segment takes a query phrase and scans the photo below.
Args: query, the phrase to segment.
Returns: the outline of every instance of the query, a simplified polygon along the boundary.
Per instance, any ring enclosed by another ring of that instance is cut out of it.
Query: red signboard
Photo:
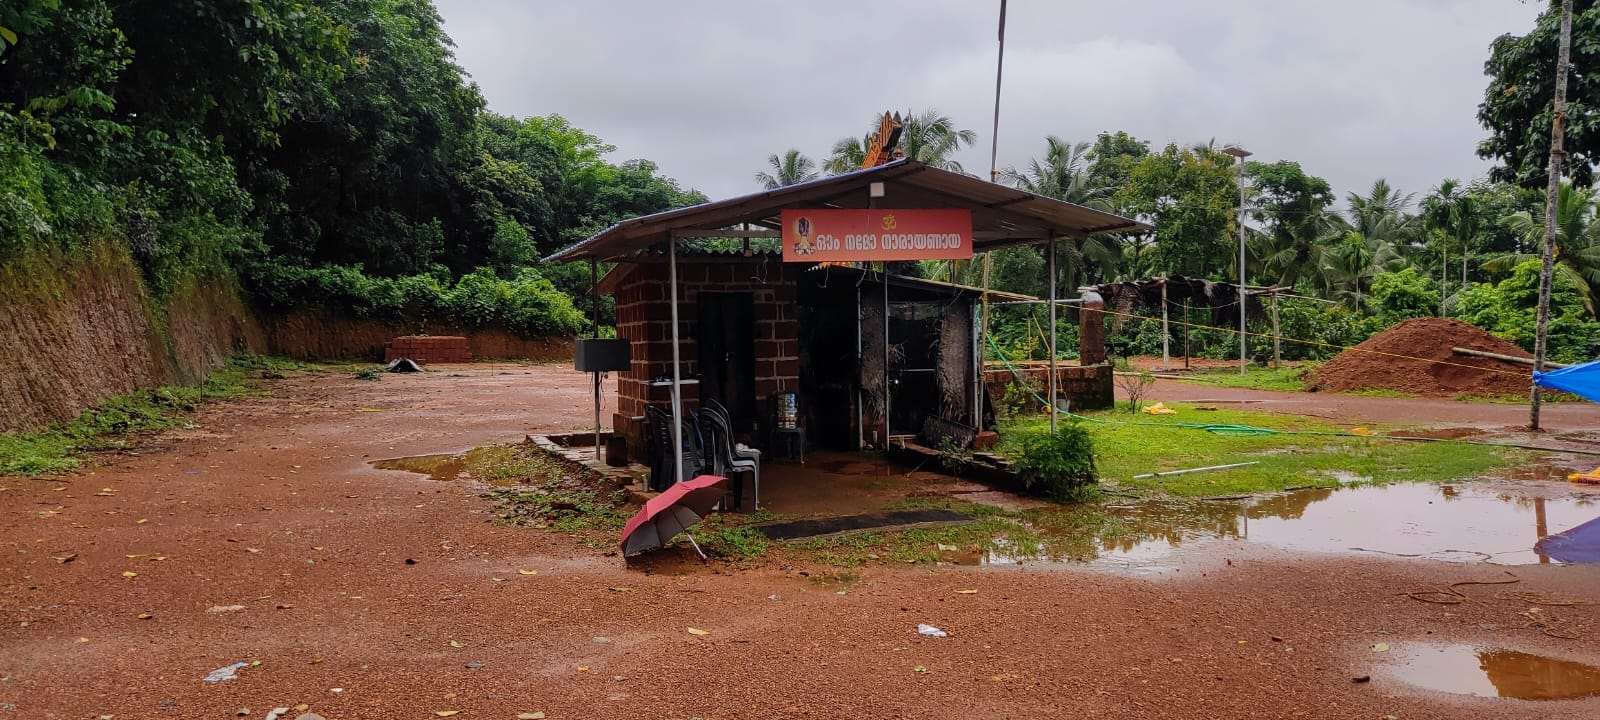
[[[971,212],[967,210],[889,209],[864,209],[796,210],[784,209],[781,214],[784,262],[865,261],[901,261],[931,259],[969,259],[973,257]]]

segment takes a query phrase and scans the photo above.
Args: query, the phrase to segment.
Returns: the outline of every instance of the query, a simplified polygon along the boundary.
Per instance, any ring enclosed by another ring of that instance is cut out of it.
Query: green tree
[[[1495,284],[1481,283],[1464,290],[1460,295],[1459,317],[1525,349],[1532,349],[1535,337],[1535,308],[1539,292],[1540,261],[1536,258],[1518,263],[1504,279]],[[1592,359],[1600,350],[1600,323],[1595,323],[1579,280],[1571,273],[1558,272],[1553,276],[1551,289],[1549,350],[1551,357],[1559,362],[1580,362]]]
[[[1564,182],[1557,199],[1556,274],[1565,277],[1581,298],[1591,317],[1596,317],[1597,292],[1600,288],[1600,222],[1596,221],[1597,198],[1595,191]],[[1497,272],[1508,272],[1540,256],[1531,249],[1538,248],[1544,235],[1544,219],[1524,210],[1503,218],[1502,223],[1508,229],[1524,237],[1529,252],[1516,252],[1499,255],[1484,263],[1485,269]]]
[[[835,175],[860,169],[865,161],[866,152],[871,140],[870,134],[861,138],[851,137],[842,138],[834,144],[829,156],[823,165],[823,170],[830,174]]]
[[[1150,153],[1149,144],[1123,131],[1114,133],[1104,132],[1100,133],[1088,151],[1090,185],[1097,187],[1109,188],[1114,191],[1127,185],[1130,181],[1133,166]]]
[[[818,177],[816,162],[796,149],[789,149],[781,156],[774,154],[768,157],[769,172],[763,171],[755,173],[755,181],[765,189],[769,190],[810,181]]]
[[[1015,187],[1037,194],[1085,206],[1105,209],[1109,207],[1110,188],[1095,186],[1088,170],[1089,143],[1069,143],[1054,135],[1046,137],[1046,151],[1043,158],[1031,160],[1025,172],[1009,166],[1002,173],[1002,179]],[[1082,277],[1087,274],[1114,275],[1122,253],[1120,242],[1115,236],[1098,235],[1086,238],[1063,238],[1056,242],[1057,269],[1065,278],[1064,287],[1068,296],[1074,295]]]
[[[1418,273],[1415,267],[1408,267],[1398,271],[1378,274],[1372,279],[1372,305],[1379,319],[1386,326],[1409,318],[1433,316],[1439,305],[1439,293],[1433,279]]]
[[[1245,166],[1254,197],[1251,215],[1264,226],[1263,231],[1255,236],[1251,249],[1256,261],[1250,270],[1254,276],[1273,278],[1276,283],[1291,286],[1314,273],[1317,253],[1339,230],[1338,224],[1329,215],[1328,207],[1333,201],[1332,189],[1326,180],[1306,173],[1297,162],[1282,161],[1275,163],[1248,162]]]
[[[1348,194],[1347,228],[1331,242],[1321,246],[1316,259],[1316,273],[1311,282],[1323,297],[1339,300],[1356,309],[1366,307],[1372,280],[1381,273],[1397,271],[1407,265],[1401,251],[1413,234],[1413,217],[1407,214],[1412,197],[1392,188],[1385,179],[1376,180],[1367,195]]]
[[[977,139],[977,133],[969,129],[957,129],[953,121],[935,109],[930,108],[919,113],[908,112],[905,117],[899,147],[907,158],[953,172],[963,172],[962,166],[951,157],[962,148],[973,145]]]
[[[902,122],[902,131],[896,147],[905,157],[939,168],[962,173],[962,165],[951,158],[956,152],[975,143],[977,138],[976,131],[957,129],[950,118],[931,108],[918,113],[907,111]],[[862,138],[846,137],[836,142],[823,166],[824,170],[833,175],[861,168],[868,148],[881,120],[881,116],[874,116],[871,123],[872,130]]]
[[[1111,188],[1095,184],[1088,170],[1088,151],[1091,146],[1088,142],[1071,143],[1053,135],[1046,137],[1046,150],[1043,157],[1031,160],[1026,170],[1018,171],[1014,166],[1003,169],[1001,176],[1004,181],[1018,189],[1080,205],[1103,209],[1107,207]]]
[[[1160,152],[1143,156],[1130,170],[1128,184],[1116,191],[1114,198],[1118,207],[1134,213],[1154,226],[1155,241],[1152,254],[1134,268],[1137,273],[1181,274],[1199,277],[1221,277],[1228,273],[1236,247],[1231,241],[1238,205],[1238,187],[1231,157],[1207,145],[1184,148],[1170,143]]]
[[[1477,117],[1490,136],[1479,144],[1478,155],[1498,163],[1491,173],[1493,179],[1532,188],[1546,188],[1548,167],[1561,1],[1552,0],[1526,35],[1505,34],[1493,41],[1484,73],[1490,77]],[[1593,183],[1593,166],[1600,149],[1600,63],[1600,6],[1592,0],[1574,0],[1565,146],[1569,176],[1582,188]]]

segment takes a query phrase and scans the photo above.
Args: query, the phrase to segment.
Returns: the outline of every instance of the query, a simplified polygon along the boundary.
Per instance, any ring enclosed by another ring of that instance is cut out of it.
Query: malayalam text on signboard
[[[785,210],[781,214],[784,262],[864,261],[900,261],[930,259],[969,259],[973,257],[971,212],[966,210],[882,209]]]

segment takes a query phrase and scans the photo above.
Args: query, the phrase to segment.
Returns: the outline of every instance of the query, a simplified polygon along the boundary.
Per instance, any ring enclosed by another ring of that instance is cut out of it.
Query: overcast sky
[[[1514,0],[1010,0],[998,164],[1022,166],[1043,150],[1045,134],[1090,141],[1101,131],[1125,130],[1157,147],[1170,141],[1240,143],[1262,161],[1290,160],[1331,181],[1341,198],[1381,177],[1419,197],[1444,177],[1473,178],[1487,171],[1473,150],[1484,133],[1474,116],[1486,82],[1482,70],[1489,43],[1501,33],[1526,33],[1543,3]],[[752,178],[770,155],[794,147],[820,160],[841,136],[864,134],[883,110],[937,108],[980,135],[978,145],[957,156],[969,173],[987,175],[991,137],[998,0],[587,0],[580,2],[497,0],[435,0],[462,64],[481,87],[492,111],[520,116],[557,113],[619,148],[610,159],[648,158],[682,183],[717,199],[758,190]]]

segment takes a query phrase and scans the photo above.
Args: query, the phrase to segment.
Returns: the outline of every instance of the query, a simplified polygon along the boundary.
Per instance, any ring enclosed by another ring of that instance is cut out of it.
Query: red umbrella
[[[626,524],[621,537],[621,546],[625,557],[661,547],[670,539],[702,519],[723,497],[727,480],[720,476],[703,475],[674,485],[652,499]],[[690,537],[691,542],[704,558],[696,542]]]

